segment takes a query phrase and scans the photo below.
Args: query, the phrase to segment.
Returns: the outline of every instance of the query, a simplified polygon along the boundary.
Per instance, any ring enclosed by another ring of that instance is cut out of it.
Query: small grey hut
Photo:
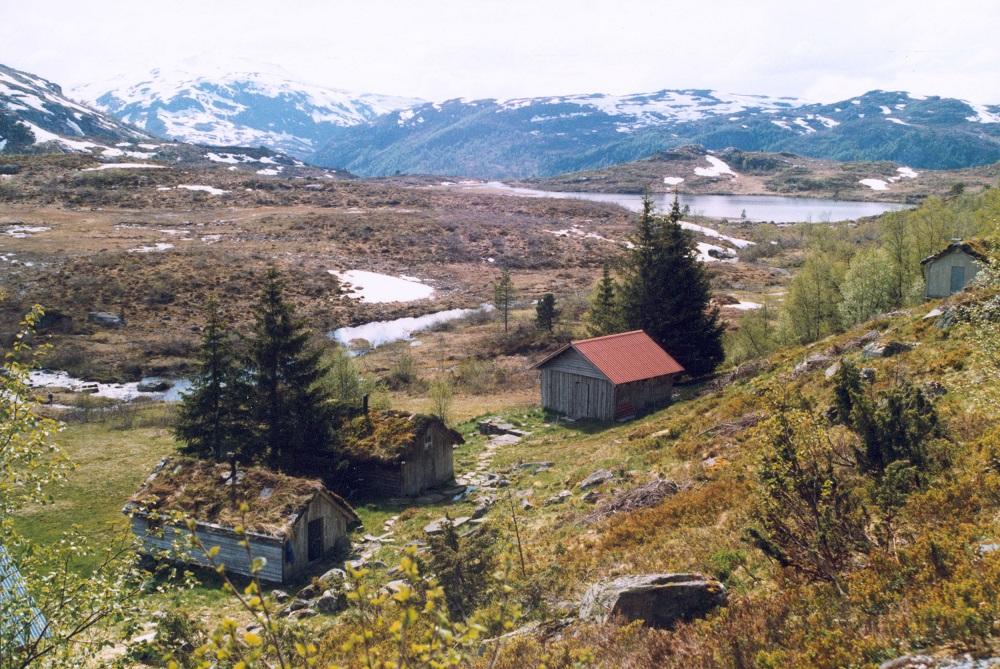
[[[459,433],[447,427],[441,419],[433,416],[395,411],[380,411],[370,410],[343,419],[336,431],[336,450],[345,460],[344,466],[333,473],[331,485],[338,490],[353,494],[398,497],[416,496],[429,489],[454,483],[454,446],[465,442]]]
[[[320,567],[331,558],[349,548],[348,529],[361,522],[353,509],[343,499],[331,492],[319,481],[288,476],[262,467],[239,467],[233,483],[231,464],[173,456],[162,461],[123,509],[131,518],[133,532],[142,540],[144,553],[204,566],[209,562],[201,550],[188,548],[189,531],[185,519],[194,520],[196,537],[209,549],[219,547],[215,562],[224,564],[227,571],[249,576],[252,558],[263,557],[268,561],[259,575],[263,581],[284,584]],[[239,543],[244,537],[250,542],[250,557]],[[237,525],[245,528],[243,536],[236,532]],[[245,503],[249,509],[241,513],[240,506]]]
[[[987,262],[988,250],[985,243],[979,240],[956,241],[940,251],[924,259],[921,263],[925,281],[925,298],[941,298],[960,292],[974,279],[983,265]]]
[[[644,410],[663,406],[670,402],[675,379],[685,369],[642,330],[638,330],[578,341],[572,341],[533,366],[541,371],[541,399],[543,408],[572,417],[608,421],[630,417]]]

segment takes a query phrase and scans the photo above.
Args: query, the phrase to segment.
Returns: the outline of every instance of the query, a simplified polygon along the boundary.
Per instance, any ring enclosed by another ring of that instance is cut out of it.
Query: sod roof
[[[361,461],[373,461],[385,464],[397,464],[406,459],[408,453],[415,443],[417,436],[436,423],[447,432],[452,444],[464,443],[461,435],[445,426],[441,420],[435,417],[421,414],[415,414],[391,411],[371,411],[367,414],[344,418],[335,432],[339,449],[348,458]]]
[[[147,515],[157,513],[163,516],[180,514],[196,521],[231,528],[241,525],[249,531],[272,536],[286,536],[295,522],[317,495],[325,496],[346,515],[351,523],[358,521],[357,515],[347,502],[327,489],[320,481],[289,476],[263,467],[238,465],[234,499],[230,464],[179,456],[163,459],[126,506],[126,511]],[[243,502],[249,509],[243,513],[239,510]]]

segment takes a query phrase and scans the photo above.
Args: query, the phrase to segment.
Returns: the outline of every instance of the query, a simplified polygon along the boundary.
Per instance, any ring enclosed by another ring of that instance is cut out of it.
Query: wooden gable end
[[[608,380],[604,374],[584,356],[571,346],[539,367],[545,370],[568,373],[603,380]]]

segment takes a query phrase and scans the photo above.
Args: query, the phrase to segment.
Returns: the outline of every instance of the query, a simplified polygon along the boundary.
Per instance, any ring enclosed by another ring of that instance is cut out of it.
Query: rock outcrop
[[[621,577],[608,582],[595,584],[588,589],[581,602],[579,613],[581,619],[602,622],[621,620],[627,622],[642,620],[646,626],[663,629],[671,628],[679,622],[702,617],[712,610],[725,604],[727,597],[725,587],[719,582],[696,573],[661,573]]]

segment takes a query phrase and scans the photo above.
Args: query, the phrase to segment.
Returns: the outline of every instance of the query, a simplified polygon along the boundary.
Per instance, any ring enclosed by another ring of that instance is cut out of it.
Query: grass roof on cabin
[[[232,500],[232,489],[229,484],[231,464],[177,456],[163,460],[130,501],[126,508],[148,513],[170,514],[179,513],[200,522],[232,527],[242,525],[249,531],[282,537],[299,514],[317,493],[325,489],[321,481],[290,476],[262,467],[238,466],[235,506]],[[334,494],[326,491],[346,510],[353,512],[348,504]],[[250,509],[242,514],[239,507],[243,501]]]
[[[973,257],[983,261],[987,261],[997,248],[996,240],[980,238],[964,240],[951,243],[946,247],[922,260],[921,265],[943,257],[954,250],[961,250]]]
[[[367,414],[344,418],[335,431],[338,449],[348,458],[363,461],[373,461],[385,464],[395,464],[399,463],[420,432],[429,424],[441,420],[432,416],[388,410],[389,411],[371,411]],[[457,443],[462,443],[461,436],[451,431]]]

